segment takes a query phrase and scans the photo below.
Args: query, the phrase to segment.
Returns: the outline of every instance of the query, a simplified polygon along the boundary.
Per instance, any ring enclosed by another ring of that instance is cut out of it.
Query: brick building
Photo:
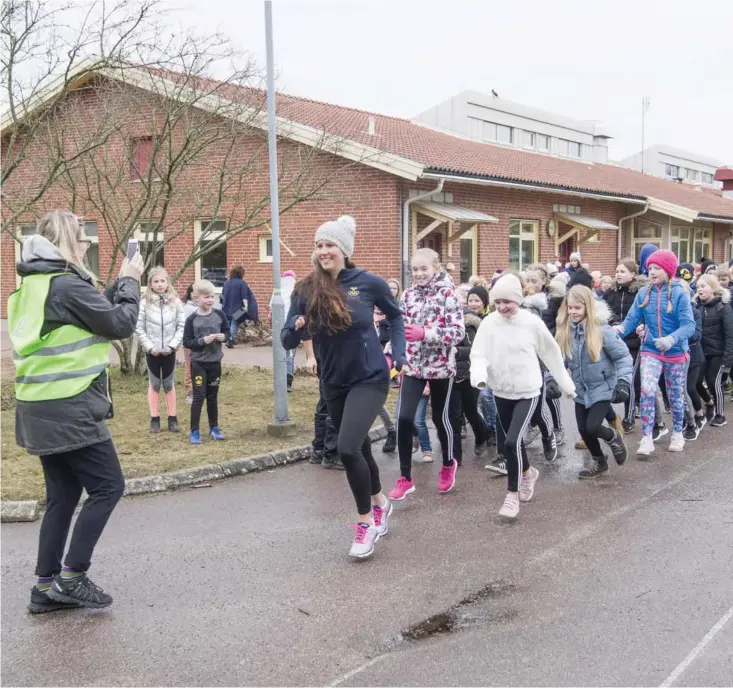
[[[708,255],[718,262],[732,257],[733,201],[725,192],[684,185],[608,164],[559,158],[551,155],[473,141],[412,122],[280,94],[278,98],[279,155],[285,187],[295,173],[288,163],[308,155],[311,172],[327,182],[321,193],[290,208],[281,217],[281,265],[302,275],[309,270],[315,227],[341,214],[353,214],[357,221],[355,262],[385,277],[400,277],[415,246],[431,246],[456,267],[463,281],[471,274],[491,275],[498,266],[521,268],[530,262],[566,258],[577,249],[592,268],[612,273],[619,256],[636,255],[646,241],[674,250],[682,260],[694,261]],[[201,274],[220,284],[226,270],[240,263],[258,299],[267,302],[271,289],[272,244],[267,226],[262,224],[228,239],[183,272],[177,282],[179,290]],[[255,161],[247,175],[249,194],[266,199],[269,172],[263,138],[252,135],[251,126],[264,128],[264,118],[253,118],[249,130],[235,133],[234,157],[210,156],[205,167],[195,163],[178,177],[178,189],[204,185],[217,165],[234,164],[247,158]],[[204,236],[216,242],[227,222],[237,220],[237,209],[227,208],[224,219],[203,212],[174,234],[166,234],[161,257],[169,271],[174,273]],[[87,233],[98,237],[89,258],[101,276],[122,256],[114,254],[114,234],[95,210],[95,204],[76,194],[76,207],[87,223]],[[64,184],[51,187],[32,212],[16,221],[12,230],[20,237],[33,231],[33,221],[47,209],[72,205]],[[45,164],[42,147],[33,148],[6,185],[5,192],[18,195],[33,190],[33,170]],[[76,93],[74,115],[80,122],[93,121],[99,104],[94,91],[99,81],[86,74]],[[4,317],[7,296],[16,286],[14,267],[19,245],[5,232],[2,236],[2,305]],[[165,81],[167,75],[148,75],[125,87],[140,95],[140,112],[155,105],[150,79]],[[150,119],[141,114],[138,127],[128,132],[137,147],[133,155],[144,157]],[[133,174],[124,187],[125,194],[137,182]],[[141,221],[139,237],[144,241],[148,230]],[[4,148],[10,127],[3,125]]]

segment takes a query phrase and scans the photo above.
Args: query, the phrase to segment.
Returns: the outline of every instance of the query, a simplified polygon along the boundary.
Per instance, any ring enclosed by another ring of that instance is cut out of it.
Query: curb
[[[125,484],[124,496],[132,496],[162,493],[180,488],[273,469],[279,466],[284,466],[307,460],[312,454],[312,445],[304,445],[257,456],[234,459],[215,464],[201,466],[147,477],[126,479]],[[25,522],[37,520],[40,516],[42,501],[3,501],[0,505],[0,522]],[[387,433],[383,425],[370,430],[369,437],[372,442],[386,438]],[[83,494],[82,501],[87,497]]]

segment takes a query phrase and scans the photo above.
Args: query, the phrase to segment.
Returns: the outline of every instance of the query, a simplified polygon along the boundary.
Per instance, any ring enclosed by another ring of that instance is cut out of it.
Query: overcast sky
[[[493,87],[501,97],[571,117],[600,120],[612,136],[610,156],[616,159],[641,149],[641,100],[650,97],[645,144],[664,143],[733,164],[733,2],[729,0],[512,0],[273,0],[275,57],[280,91],[381,113],[408,118],[465,89],[489,92]],[[180,20],[210,29],[220,28],[265,66],[264,0],[178,0]]]

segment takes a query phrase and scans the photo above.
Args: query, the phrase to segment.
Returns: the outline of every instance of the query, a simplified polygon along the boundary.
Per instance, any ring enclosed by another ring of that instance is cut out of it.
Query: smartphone
[[[131,261],[139,250],[139,244],[138,240],[132,239],[128,241],[127,250],[127,257],[128,261]]]

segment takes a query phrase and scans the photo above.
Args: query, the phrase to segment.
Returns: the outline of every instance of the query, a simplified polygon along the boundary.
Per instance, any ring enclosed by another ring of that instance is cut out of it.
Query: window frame
[[[496,123],[496,142],[505,145],[513,145],[515,141],[514,128],[508,125]],[[500,130],[507,130],[509,138],[507,142],[501,139],[499,134]]]
[[[631,255],[638,264],[639,253],[644,244],[649,243],[656,245],[659,249],[663,247],[663,231],[661,226],[659,225],[646,222],[643,227],[648,228],[654,231],[654,236],[639,236],[639,230],[642,228],[639,222],[635,221],[633,226],[631,242]]]
[[[273,238],[271,234],[263,234],[258,237],[259,257],[259,261],[257,262],[271,264],[273,261]],[[267,242],[270,241],[270,256],[267,255]]]
[[[223,222],[226,228],[228,224],[226,220],[217,218],[201,218],[194,221],[194,249],[199,243],[204,232],[201,226],[205,223],[211,224],[217,222]],[[200,256],[194,263],[194,268],[195,280],[202,280],[202,259]],[[215,230],[207,233],[206,242],[227,234],[229,228],[222,230]],[[226,249],[226,260],[225,270],[228,274],[229,265],[228,242],[226,239],[223,243]],[[223,287],[217,287],[216,285],[214,290],[215,294],[221,294]]]
[[[528,267],[522,263],[523,247],[523,243],[530,241],[533,243],[532,252],[532,257],[527,265],[537,262],[538,258],[539,244],[539,220],[533,220],[521,218],[511,218],[509,221],[508,236],[508,242],[510,253],[508,262],[510,269],[521,271]],[[517,266],[512,265],[511,258],[511,243],[514,238],[519,239],[518,250],[518,261]],[[519,225],[519,230],[517,234],[512,235],[512,227],[517,224]],[[530,230],[525,229],[531,226]]]
[[[692,227],[690,234],[690,242],[693,260],[687,262],[699,263],[703,255],[712,259],[713,243],[713,231],[711,228],[699,227]],[[698,259],[697,245],[701,244],[701,252]]]
[[[537,146],[537,150],[541,152],[549,152],[551,147],[551,136],[542,134],[537,134],[536,137]],[[542,147],[540,144],[540,139],[544,139],[546,142],[546,146]]]
[[[575,159],[582,159],[583,153],[583,147],[582,143],[568,140],[568,157]],[[572,146],[577,146],[577,155],[575,155],[570,152]]]
[[[675,179],[679,178],[680,174],[680,169],[679,165],[675,165],[670,163],[665,163],[665,176],[670,178]],[[671,172],[670,170],[674,170],[676,172]]]
[[[522,148],[529,150],[535,150],[537,146],[537,134],[534,132],[523,130],[522,133]],[[526,142],[528,137],[530,138],[530,143]]]

